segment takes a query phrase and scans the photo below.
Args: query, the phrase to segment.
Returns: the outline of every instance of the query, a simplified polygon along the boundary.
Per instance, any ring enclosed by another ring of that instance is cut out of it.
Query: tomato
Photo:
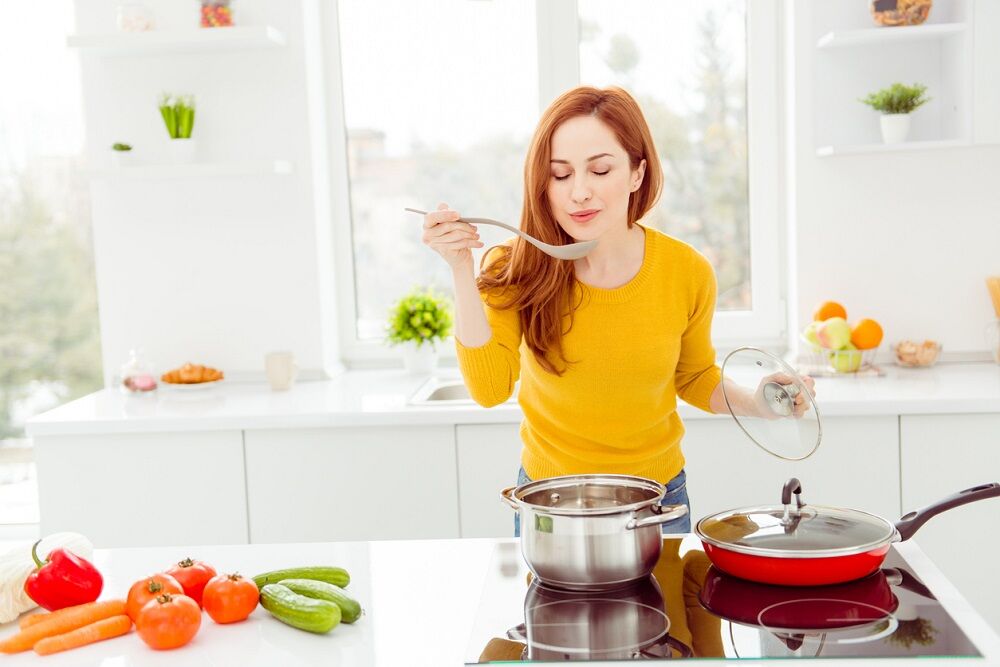
[[[217,574],[213,567],[205,563],[187,558],[168,569],[166,573],[174,577],[181,585],[185,594],[194,600],[200,607],[202,603],[202,596],[203,590],[208,581]]]
[[[256,583],[235,573],[218,575],[212,578],[204,588],[203,597],[203,607],[210,617],[218,624],[231,623],[245,620],[257,606],[259,598],[259,593]]]
[[[181,594],[176,595],[164,594],[149,601],[139,613],[136,625],[138,635],[150,647],[156,649],[173,649],[187,644],[197,633],[201,623],[201,611],[197,603],[188,596]]]
[[[174,594],[183,594],[184,590],[178,581],[173,577],[164,573],[158,573],[134,582],[127,595],[126,612],[135,623],[139,613],[147,602],[165,593]]]

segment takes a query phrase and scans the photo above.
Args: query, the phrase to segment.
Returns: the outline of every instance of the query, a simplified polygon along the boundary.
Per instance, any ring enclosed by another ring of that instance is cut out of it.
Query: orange
[[[858,321],[851,330],[851,342],[859,349],[864,350],[876,348],[881,343],[883,336],[883,330],[879,323],[875,320],[866,318]]]
[[[833,301],[825,301],[820,304],[815,311],[813,317],[813,321],[823,321],[835,317],[839,317],[847,319],[846,311],[842,305]]]

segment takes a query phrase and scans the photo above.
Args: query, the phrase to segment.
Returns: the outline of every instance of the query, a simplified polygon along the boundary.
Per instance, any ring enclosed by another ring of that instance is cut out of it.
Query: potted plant
[[[881,112],[881,130],[884,143],[891,144],[905,141],[910,127],[910,118],[909,114],[927,102],[930,98],[923,97],[927,87],[919,83],[910,86],[900,83],[894,83],[887,88],[871,93],[860,101],[870,106],[875,110]]]
[[[430,372],[436,364],[437,356],[435,341],[442,341],[450,335],[452,324],[451,307],[446,298],[437,295],[430,289],[417,287],[403,297],[392,307],[387,325],[387,341],[391,346],[402,345],[405,369],[411,373],[423,373]]]
[[[116,142],[111,146],[112,152],[112,165],[116,168],[120,168],[129,162],[131,158],[132,145],[126,143]]]
[[[165,124],[170,140],[170,148],[173,161],[179,163],[188,163],[194,161],[196,144],[191,137],[194,122],[195,112],[194,98],[192,95],[174,96],[164,93],[161,98],[159,105],[159,110]]]

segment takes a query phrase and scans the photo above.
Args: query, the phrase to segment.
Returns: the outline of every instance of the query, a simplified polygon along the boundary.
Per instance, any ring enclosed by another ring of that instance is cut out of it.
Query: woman
[[[476,279],[471,249],[483,246],[474,226],[457,220],[461,215],[444,204],[425,216],[423,242],[441,255],[452,268],[456,303],[455,334],[459,365],[470,395],[487,408],[506,401],[520,377],[522,464],[517,483],[560,475],[595,473],[629,474],[653,479],[668,487],[662,504],[688,504],[681,441],[685,429],[675,407],[677,396],[708,413],[727,410],[710,334],[717,286],[711,264],[689,245],[637,222],[654,207],[661,190],[663,172],[647,125],[635,100],[621,88],[578,87],[563,94],[545,111],[533,137],[525,165],[525,187],[520,229],[554,246],[597,238],[600,242],[585,258],[569,261],[553,259],[517,237],[488,251]],[[736,413],[761,416],[759,394],[728,383],[725,389]],[[664,525],[664,532],[691,532],[690,516]],[[796,397],[796,414],[806,411],[804,396]]]

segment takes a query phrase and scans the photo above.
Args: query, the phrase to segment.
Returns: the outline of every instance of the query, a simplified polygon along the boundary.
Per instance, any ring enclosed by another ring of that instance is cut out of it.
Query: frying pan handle
[[[894,568],[883,568],[882,572],[885,574],[887,580],[891,585],[932,600],[936,600],[936,598],[926,586],[913,575],[904,569]]]
[[[989,498],[1000,497],[1000,483],[993,482],[969,488],[951,495],[927,506],[904,515],[895,525],[902,541],[909,539],[925,523],[931,518],[944,511],[972,502]]]

